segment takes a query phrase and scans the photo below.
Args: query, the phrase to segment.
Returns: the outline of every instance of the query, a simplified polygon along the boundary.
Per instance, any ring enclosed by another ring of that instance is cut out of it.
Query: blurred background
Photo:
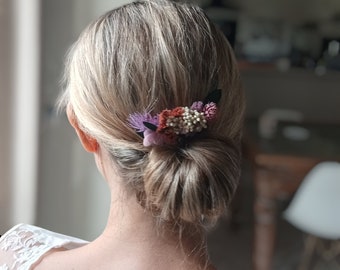
[[[304,178],[313,166],[322,161],[340,159],[340,51],[340,0],[199,0],[193,1],[205,9],[208,15],[223,31],[233,47],[238,60],[247,100],[247,109],[244,136],[244,169],[239,189],[231,210],[209,234],[209,239],[212,259],[220,269],[297,269],[305,256],[306,246],[304,242],[309,232],[282,217]],[[105,182],[97,171],[91,155],[83,151],[64,114],[58,115],[53,107],[60,90],[64,56],[83,28],[92,20],[105,11],[128,2],[123,0],[0,0],[0,223],[0,234],[17,223],[33,223],[48,229],[90,240],[95,238],[105,225],[109,201],[109,194]],[[338,252],[330,255],[326,258],[313,255],[306,269],[339,269],[339,247]],[[334,204],[330,223],[340,214],[339,204]],[[337,241],[326,241],[327,248]]]

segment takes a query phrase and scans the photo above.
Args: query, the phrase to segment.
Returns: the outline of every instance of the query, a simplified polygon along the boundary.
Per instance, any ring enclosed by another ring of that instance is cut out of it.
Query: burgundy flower
[[[174,108],[174,109],[170,111],[170,116],[177,117],[181,117],[184,111],[183,107],[178,107]]]
[[[168,117],[169,117],[171,111],[169,110],[163,110],[159,115],[159,125],[157,131],[157,132],[161,132],[168,127],[166,126],[168,125],[166,125]]]

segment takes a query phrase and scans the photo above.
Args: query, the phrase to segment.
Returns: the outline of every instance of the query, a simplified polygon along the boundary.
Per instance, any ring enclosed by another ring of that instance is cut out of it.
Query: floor
[[[251,257],[252,251],[253,225],[252,204],[254,195],[251,179],[245,172],[240,184],[240,191],[236,203],[238,207],[238,213],[235,219],[235,222],[231,222],[227,217],[222,218],[215,228],[208,233],[208,244],[211,258],[218,270],[248,270],[252,269],[252,262]],[[277,238],[273,261],[273,270],[296,270],[299,263],[304,246],[305,235],[281,218],[278,219]],[[308,270],[340,270],[340,259],[338,255],[337,263],[331,262],[326,262],[318,258],[314,258]],[[284,202],[279,207],[283,210],[289,202]]]

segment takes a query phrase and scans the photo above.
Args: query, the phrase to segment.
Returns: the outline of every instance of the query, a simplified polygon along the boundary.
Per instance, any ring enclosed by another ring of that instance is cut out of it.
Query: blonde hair
[[[240,140],[244,107],[244,100],[239,74],[232,50],[222,33],[214,26],[201,9],[195,6],[163,0],[145,0],[132,3],[108,12],[93,23],[84,31],[69,53],[66,69],[66,90],[61,97],[60,104],[70,105],[82,129],[95,138],[109,151],[128,187],[135,191],[141,205],[154,214],[159,220],[179,224],[191,224],[199,226],[214,221],[222,214],[232,198],[237,185],[240,173]],[[165,145],[161,146],[143,147],[142,138],[127,124],[128,115],[135,112],[149,112],[156,114],[167,108],[170,109],[179,106],[189,106],[195,101],[202,100],[215,88],[223,90],[217,118],[207,130],[195,136],[184,146]]]

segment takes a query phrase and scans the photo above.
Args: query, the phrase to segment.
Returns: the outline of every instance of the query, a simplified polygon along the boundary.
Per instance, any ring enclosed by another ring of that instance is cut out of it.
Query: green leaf
[[[219,101],[221,97],[222,93],[221,94],[221,89],[217,89],[213,90],[211,93],[210,92],[206,98],[205,97],[204,104],[206,104],[212,102],[216,104],[218,104]]]
[[[151,123],[147,122],[143,122],[144,126],[149,129],[153,131],[156,131],[157,130],[157,126]]]

